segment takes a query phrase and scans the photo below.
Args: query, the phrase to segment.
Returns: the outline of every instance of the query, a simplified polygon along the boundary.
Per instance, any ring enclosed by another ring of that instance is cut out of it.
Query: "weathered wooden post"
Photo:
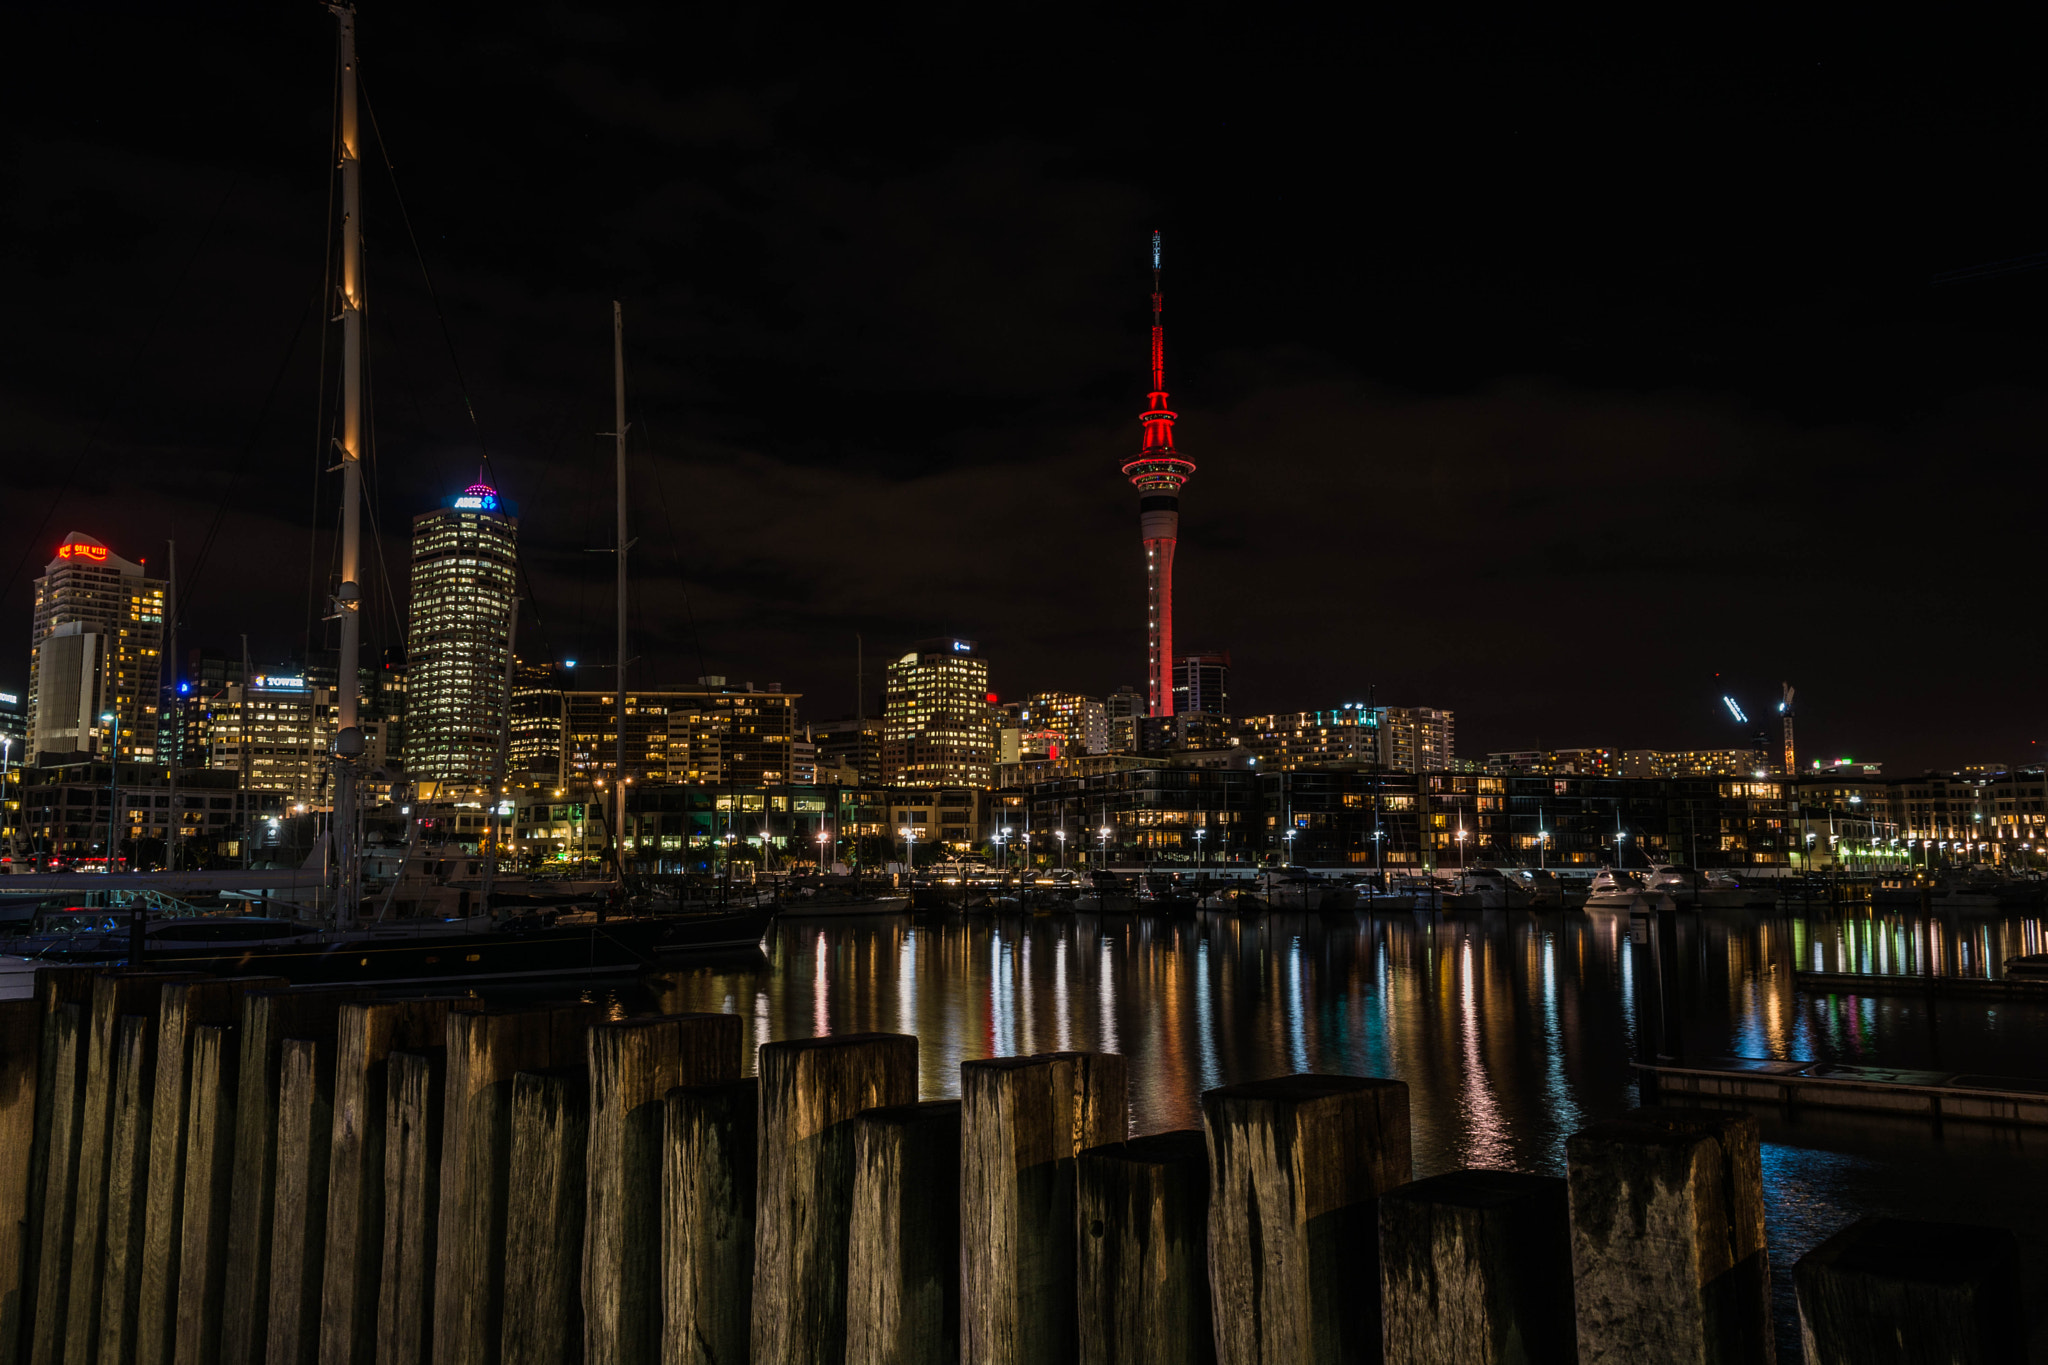
[[[445,1049],[437,1048],[392,1053],[388,1059],[387,1080],[382,1247],[375,1336],[376,1365],[422,1365],[430,1359],[436,1307],[434,1296],[439,1183],[442,1161]]]
[[[672,1089],[666,1097],[662,1199],[663,1362],[667,1365],[712,1365],[748,1359],[756,1221],[759,1085],[754,1079]]]
[[[115,971],[94,978],[85,1067],[86,1090],[81,1115],[76,1191],[70,1229],[71,1247],[63,1357],[71,1365],[86,1365],[97,1360],[105,1262],[108,1181],[113,1131],[115,1049],[122,1017],[140,1017],[153,1041],[159,1020],[163,983],[191,979],[194,974]]]
[[[137,1309],[145,1260],[145,1223],[157,1060],[158,1025],[143,1016],[122,1015],[115,1022],[110,1093],[108,1154],[105,1172],[105,1205],[98,1338],[90,1344],[89,1360],[127,1361],[134,1357]]]
[[[2026,1357],[2026,1319],[2018,1239],[2010,1229],[1874,1217],[1852,1224],[1803,1256],[1793,1270],[1806,1365],[1917,1365],[1933,1361],[1970,1365],[2023,1361]]]
[[[1035,1365],[1072,1360],[1078,1351],[1074,1238],[1076,1160],[1081,1150],[1123,1140],[1129,1134],[1125,1061],[1120,1055],[1066,1052],[1024,1057],[986,1059],[962,1063],[961,1268],[961,1359],[968,1365]]]
[[[78,1007],[81,1028],[89,1006],[93,980],[105,969],[85,966],[37,967],[34,980],[35,1045],[37,1057],[34,1079],[33,1131],[27,1165],[27,1219],[21,1254],[18,1333],[0,1346],[0,1352],[18,1350],[23,1365],[35,1354],[37,1311],[46,1234],[45,1201],[53,1196],[50,1175],[54,1121],[62,1120],[54,1134],[59,1147],[70,1154],[60,1163],[65,1174],[62,1188],[53,1192],[63,1203],[56,1215],[67,1228],[75,1193],[76,1131],[83,1099],[82,1051],[75,1040],[69,1053],[70,1067],[59,1076],[59,1031],[55,1016],[66,1004]],[[59,1091],[76,1091],[60,1104]]]
[[[187,1113],[188,1134],[180,1234],[181,1242],[173,1359],[176,1365],[212,1365],[217,1360],[226,1268],[229,1205],[233,1166],[240,1034],[236,1025],[201,1024],[193,1033]]]
[[[443,1044],[447,1017],[453,1008],[474,1009],[475,1002],[465,997],[348,1003],[339,1012],[327,1200],[326,1241],[320,1309],[319,1356],[322,1365],[372,1365],[383,1245],[386,1114],[389,1057],[395,1050],[415,1051]]]
[[[1384,1191],[1409,1180],[1412,1173],[1408,1095],[1406,1083],[1384,1079],[1302,1074],[1213,1089],[1201,1097],[1210,1157],[1209,1253],[1217,1357],[1226,1365],[1377,1360],[1381,1355],[1375,1198]]]
[[[856,1118],[847,1300],[847,1365],[945,1365],[958,1359],[959,1322],[961,1107],[959,1101],[935,1101],[867,1110]]]
[[[263,1358],[271,1365],[314,1365],[318,1356],[333,1122],[335,1043],[329,1040],[281,1039],[276,1132],[271,1148],[275,1165],[268,1274],[268,1300],[263,1316]]]
[[[445,1108],[442,1123],[436,1262],[433,1270],[432,1357],[436,1365],[498,1365],[502,1329],[512,1096],[514,1074],[581,1063],[585,1052],[585,1030],[600,1014],[596,1006],[579,1004],[449,1015],[447,1025]]]
[[[0,1164],[0,1365],[17,1365],[29,1288],[27,1234],[32,1225],[30,1180],[37,1122],[37,1100],[41,1050],[41,1013],[38,1000],[32,999],[0,1001],[0,1151],[9,1154]]]
[[[1637,1365],[1650,1360],[1702,1365],[1770,1360],[1773,1346],[1758,1129],[1754,1115],[1687,1109],[1645,1109],[1574,1133],[1567,1143],[1577,1335],[1581,1365]]]
[[[54,1002],[43,1018],[46,1063],[51,1074],[42,1235],[37,1251],[34,1317],[28,1325],[29,1355],[33,1365],[61,1365],[64,1349],[72,1241],[71,1231],[85,1102],[85,1057],[89,1049],[89,1005]]]
[[[290,983],[277,976],[173,981],[162,986],[147,1167],[147,1195],[139,1211],[144,1223],[139,1289],[132,1311],[135,1321],[133,1345],[121,1346],[103,1330],[103,1357],[143,1365],[167,1365],[173,1358],[182,1233],[182,1202],[185,1189],[192,1038],[201,1024],[235,1024],[242,1016],[242,998],[251,990],[283,990]],[[109,1237],[108,1293],[113,1294],[117,1244]],[[238,1104],[244,1087],[237,1076]]]
[[[281,1155],[278,1148],[283,1082],[282,1061],[287,1038],[325,1044],[327,1051],[318,1086],[306,1058],[294,1093],[300,1103],[299,1120],[307,1118],[306,1104],[317,1104],[323,1125],[331,1125],[332,1054],[341,1005],[368,998],[370,991],[355,987],[245,990],[239,1005],[241,1062],[236,1109],[235,1162],[230,1195],[230,1224],[220,1347],[222,1365],[265,1365],[271,1300],[276,1188],[284,1177],[279,1162],[304,1163],[317,1149],[320,1208],[312,1211],[297,1209],[288,1221],[289,1234],[297,1244],[277,1258],[299,1269],[307,1265],[305,1236],[311,1233],[315,1325],[317,1314],[329,1133],[324,1131]],[[304,1194],[309,1172],[301,1165],[291,1179],[294,1191]]]
[[[917,1039],[909,1034],[853,1033],[764,1044],[759,1053],[760,1111],[756,1251],[751,1328],[752,1358],[759,1361],[839,1363],[844,1358],[846,1337],[846,1278],[854,1168],[853,1120],[862,1110],[913,1102],[917,1092]]]
[[[641,1365],[653,1359],[661,1344],[660,1226],[662,1137],[666,1094],[675,1087],[739,1079],[743,1022],[736,1014],[681,1014],[608,1022],[591,1027],[587,1033],[590,1090],[582,1302],[587,1365]]]
[[[1181,1130],[1083,1150],[1078,1159],[1075,1237],[1078,1291],[1079,1361],[1084,1365],[1201,1365],[1215,1360],[1208,1271],[1207,1220],[1209,1180],[1206,1138],[1201,1130]]]
[[[1385,1359],[1390,1365],[1568,1365],[1577,1358],[1571,1274],[1569,1204],[1565,1179],[1471,1168],[1399,1186],[1382,1193],[1378,1205],[1379,1279]]]
[[[581,1286],[586,1188],[586,1155],[590,1085],[587,1071],[579,1067],[517,1073],[513,1082],[501,1356],[502,1365],[581,1365],[584,1345]]]

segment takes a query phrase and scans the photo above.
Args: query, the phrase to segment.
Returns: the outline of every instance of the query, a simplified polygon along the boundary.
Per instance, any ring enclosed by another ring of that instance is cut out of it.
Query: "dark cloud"
[[[610,501],[610,299],[628,310],[639,648],[651,679],[717,672],[804,687],[817,715],[851,708],[854,634],[877,661],[913,637],[953,630],[984,641],[1003,692],[1138,681],[1143,603],[1131,492],[1119,476],[1143,398],[1147,230],[1167,229],[1170,375],[1184,448],[1201,467],[1185,497],[1178,608],[1182,641],[1231,648],[1243,707],[1319,706],[1363,695],[1459,708],[1463,745],[1726,743],[1721,690],[1763,707],[1781,677],[1800,684],[1805,744],[1913,764],[2022,757],[2036,719],[2042,345],[2035,329],[2048,271],[1933,287],[1937,271],[2040,250],[2030,183],[2043,96],[2019,59],[1941,45],[1851,50],[1831,31],[1701,32],[1680,49],[1647,32],[1393,25],[1365,12],[922,10],[518,6],[365,9],[363,73],[383,139],[367,173],[381,555],[402,595],[408,516],[471,480],[484,456],[519,509],[538,615],[522,636],[540,653],[607,656]],[[331,564],[334,500],[317,397],[323,309],[313,305],[326,233],[332,22],[314,5],[196,13],[46,7],[19,20],[19,50],[66,56],[25,66],[1,147],[9,325],[0,336],[0,439],[12,563],[74,525],[153,559],[172,537],[187,568],[218,525],[191,604],[192,640],[290,655],[319,630],[307,608]],[[25,583],[0,602],[0,635],[26,636]]]

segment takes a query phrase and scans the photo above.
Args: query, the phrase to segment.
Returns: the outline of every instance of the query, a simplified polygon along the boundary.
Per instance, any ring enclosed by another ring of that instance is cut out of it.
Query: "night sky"
[[[1327,17],[1279,8],[384,6],[361,9],[362,77],[397,183],[372,140],[366,170],[377,518],[402,620],[408,519],[490,471],[517,511],[535,602],[521,629],[527,656],[610,659],[610,441],[610,300],[626,307],[639,684],[684,683],[704,671],[801,688],[811,718],[852,711],[855,632],[866,636],[870,688],[910,640],[950,632],[980,640],[1001,694],[1142,684],[1144,597],[1134,493],[1120,476],[1144,402],[1150,230],[1165,231],[1168,370],[1181,450],[1200,466],[1184,495],[1176,615],[1181,646],[1229,648],[1239,713],[1363,700],[1456,708],[1463,755],[1523,746],[1740,744],[1718,696],[1767,712],[1782,678],[1799,686],[1803,757],[1848,754],[1902,771],[2040,755],[2045,270],[1943,283],[1944,272],[2048,251],[2038,206],[2044,88],[2025,44],[1921,29],[1860,39],[1821,29],[1396,27],[1365,6]],[[12,16],[0,249],[8,291],[0,399],[6,534],[0,687],[26,683],[29,581],[72,528],[156,567],[173,537],[190,587],[184,641],[283,663],[321,639],[312,604],[331,573],[337,494],[318,397],[334,63],[332,18],[310,1],[232,9],[43,5]],[[403,642],[374,573],[371,642]],[[454,355],[398,208],[403,195]]]

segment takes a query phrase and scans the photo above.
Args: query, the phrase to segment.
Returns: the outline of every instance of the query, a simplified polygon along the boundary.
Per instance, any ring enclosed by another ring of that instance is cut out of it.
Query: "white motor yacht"
[[[1622,869],[1602,868],[1594,877],[1586,897],[1585,906],[1588,910],[1603,909],[1629,909],[1649,900],[1641,875]]]

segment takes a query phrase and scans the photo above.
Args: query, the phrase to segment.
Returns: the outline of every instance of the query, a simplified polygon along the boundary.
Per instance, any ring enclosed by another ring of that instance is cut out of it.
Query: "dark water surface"
[[[1306,1070],[1400,1078],[1410,1085],[1417,1176],[1475,1165],[1562,1175],[1568,1134],[1635,1106],[1633,974],[1626,919],[1605,913],[1512,912],[1481,915],[1211,916],[1183,923],[1086,917],[783,919],[760,954],[662,973],[612,995],[621,1012],[715,1010],[751,1018],[755,1043],[834,1032],[897,1031],[919,1036],[923,1098],[957,1097],[962,1060],[1066,1049],[1114,1051],[1128,1058],[1133,1133],[1200,1127],[1199,1092],[1222,1084]],[[2024,1076],[2048,1076],[2048,1008],[1888,995],[1809,994],[1794,988],[1793,968],[1987,975],[2007,956],[2043,950],[2041,917],[1962,919],[1917,914],[1712,912],[1682,917],[1681,986],[1688,1054],[1795,1057]],[[2026,1241],[2031,1302],[2048,1305],[2048,1131],[1849,1116],[1759,1110],[1781,1347],[1797,1346],[1789,1268],[1801,1253],[1857,1217],[1872,1213],[2014,1226]]]

